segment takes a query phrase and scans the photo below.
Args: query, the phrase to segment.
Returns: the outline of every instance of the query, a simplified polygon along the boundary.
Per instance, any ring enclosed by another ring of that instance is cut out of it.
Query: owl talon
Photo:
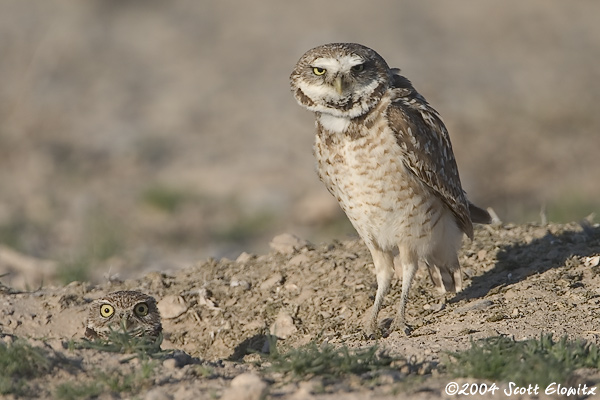
[[[401,333],[408,337],[409,336],[411,336],[413,330],[412,327],[405,323],[394,323],[392,327],[391,332],[396,331]]]
[[[380,332],[377,330],[375,331],[365,331],[363,336],[364,340],[376,340],[380,338],[381,336]]]

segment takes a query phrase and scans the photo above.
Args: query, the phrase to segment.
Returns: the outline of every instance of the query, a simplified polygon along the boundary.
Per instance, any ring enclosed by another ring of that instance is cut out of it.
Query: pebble
[[[292,257],[287,263],[291,266],[299,266],[303,264],[307,264],[310,262],[311,258],[305,253],[300,253]]]
[[[285,339],[289,337],[298,331],[294,324],[293,319],[289,314],[282,310],[281,310],[278,315],[275,321],[270,328],[270,333],[278,337],[278,338]]]
[[[285,284],[284,288],[289,292],[299,293],[300,291],[300,289],[296,284],[292,283],[288,283],[286,284]]]
[[[260,400],[265,398],[268,386],[259,376],[253,373],[244,373],[237,376],[231,381],[230,387],[225,390],[220,400]]]
[[[243,252],[237,257],[236,262],[243,264],[253,259],[254,258],[256,258],[256,256],[246,252]]]
[[[177,368],[177,362],[174,358],[170,358],[165,360],[162,362],[163,367],[170,370],[173,370]]]
[[[495,304],[494,303],[493,301],[485,299],[474,302],[474,303],[455,309],[453,312],[458,314],[465,313],[469,311],[478,310],[482,310],[490,307]]]
[[[477,257],[479,261],[483,261],[486,258],[487,254],[487,250],[483,249],[479,251],[478,250]]]
[[[198,305],[205,306],[212,310],[220,310],[216,305],[216,303],[210,298],[210,294],[208,290],[205,288],[200,288],[202,289],[198,289],[197,293],[198,297]]]
[[[274,237],[269,244],[272,249],[281,253],[286,254],[292,254],[297,251],[309,245],[309,242],[294,235],[289,233],[285,233]]]
[[[162,318],[166,319],[170,319],[177,318],[188,310],[188,307],[184,299],[181,296],[171,295],[166,296],[157,303],[158,308]]]
[[[230,287],[238,287],[242,288],[243,291],[249,290],[251,286],[249,282],[243,279],[238,278],[233,276],[230,282]]]
[[[272,276],[261,283],[260,288],[263,292],[269,290],[275,286],[283,281],[283,277],[281,273],[275,272]]]
[[[585,257],[584,260],[584,265],[587,267],[594,267],[599,265],[600,263],[600,256],[593,256],[591,257]]]

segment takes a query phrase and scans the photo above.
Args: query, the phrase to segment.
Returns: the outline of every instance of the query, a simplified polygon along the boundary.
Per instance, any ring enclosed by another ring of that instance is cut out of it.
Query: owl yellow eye
[[[351,68],[353,72],[362,72],[364,69],[364,64],[359,64],[357,65],[356,65]]]
[[[144,302],[140,303],[139,303],[135,306],[134,311],[137,316],[145,316],[148,314],[149,310],[149,309],[148,305]]]
[[[314,74],[320,76],[325,74],[326,73],[326,69],[317,67],[314,67],[313,70]]]
[[[103,304],[100,309],[100,313],[102,317],[107,318],[108,318],[114,314],[114,307],[108,304]]]

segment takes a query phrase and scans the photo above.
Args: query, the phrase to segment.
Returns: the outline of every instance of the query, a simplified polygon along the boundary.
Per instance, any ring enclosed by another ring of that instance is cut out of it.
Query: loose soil
[[[89,349],[75,350],[68,348],[69,341],[80,341],[83,336],[87,305],[94,299],[110,291],[129,289],[142,291],[157,297],[162,312],[165,337],[161,349],[172,351],[167,360],[159,362],[148,384],[138,395],[156,398],[220,398],[228,389],[233,378],[245,372],[257,374],[267,383],[266,399],[294,398],[321,399],[393,399],[400,394],[419,399],[451,398],[443,392],[448,381],[467,382],[439,369],[446,352],[469,348],[471,340],[506,334],[518,340],[538,337],[542,332],[600,343],[598,316],[600,309],[600,225],[587,224],[478,226],[473,242],[466,241],[460,254],[466,288],[460,294],[436,294],[424,268],[420,269],[410,294],[407,317],[414,330],[410,338],[395,332],[377,340],[366,338],[363,333],[364,317],[370,310],[377,287],[370,255],[360,239],[315,245],[299,240],[287,247],[276,244],[277,251],[262,255],[243,254],[236,260],[206,260],[171,274],[151,273],[138,279],[123,281],[114,280],[98,286],[77,282],[61,287],[46,287],[26,292],[0,285],[0,334],[6,342],[21,336],[46,349],[57,359],[70,360],[72,369],[53,368],[51,373],[28,382],[40,396],[51,398],[59,384],[71,381],[82,382],[92,380],[99,369],[134,370],[141,360],[131,356]],[[268,332],[280,337],[276,345],[281,350],[298,347],[313,340],[362,349],[378,343],[380,348],[407,360],[385,372],[347,377],[332,381],[309,377],[300,381],[266,370],[269,361],[256,353],[268,349]],[[399,298],[399,283],[397,279],[380,315],[384,327],[393,318]],[[121,398],[116,393],[100,398]]]

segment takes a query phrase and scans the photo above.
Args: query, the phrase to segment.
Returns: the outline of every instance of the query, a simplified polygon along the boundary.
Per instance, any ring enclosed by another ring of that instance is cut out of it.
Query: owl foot
[[[364,332],[363,339],[366,340],[376,340],[382,337],[382,334],[379,328],[375,326],[368,326]]]
[[[402,322],[398,321],[398,322],[394,321],[394,323],[390,332],[396,331],[406,336],[410,336],[413,330],[411,326],[410,326],[404,322]]]
[[[374,324],[369,327],[365,333],[365,339],[370,340],[374,340],[383,338],[387,338],[393,331],[398,330],[393,323],[393,319],[389,318],[385,318],[378,324]]]

